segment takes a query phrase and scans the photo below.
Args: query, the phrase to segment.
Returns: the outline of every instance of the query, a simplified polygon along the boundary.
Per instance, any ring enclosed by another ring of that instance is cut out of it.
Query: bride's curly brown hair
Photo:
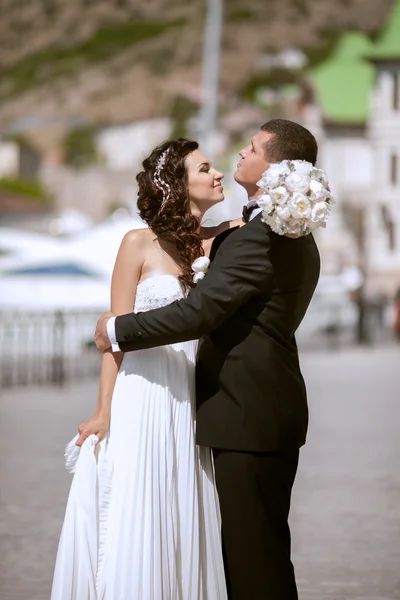
[[[188,189],[188,180],[185,162],[185,157],[198,148],[197,142],[181,138],[167,141],[156,147],[143,162],[143,171],[139,172],[136,178],[138,183],[138,197],[137,204],[140,216],[160,240],[172,243],[178,252],[178,262],[181,272],[179,278],[185,289],[190,288],[194,286],[191,266],[194,260],[200,256],[204,255],[201,238],[199,232],[200,222],[198,218],[191,213]],[[167,184],[169,196],[162,208],[163,192],[155,181],[157,164],[160,158],[166,151],[165,162],[159,173],[159,178],[163,184]]]

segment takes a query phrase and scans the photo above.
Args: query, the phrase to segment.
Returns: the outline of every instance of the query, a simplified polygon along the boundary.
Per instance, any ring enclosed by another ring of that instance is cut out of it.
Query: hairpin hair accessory
[[[167,182],[163,180],[161,176],[161,172],[165,166],[167,156],[169,152],[169,148],[163,152],[158,159],[154,174],[153,180],[156,186],[162,193],[163,198],[161,205],[160,210],[163,210],[167,201],[169,200],[171,192],[171,187]]]

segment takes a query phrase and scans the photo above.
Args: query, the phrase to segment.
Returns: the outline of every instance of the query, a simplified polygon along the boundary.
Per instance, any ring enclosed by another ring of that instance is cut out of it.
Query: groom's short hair
[[[289,120],[281,119],[272,119],[261,126],[261,130],[273,134],[271,138],[264,145],[266,159],[271,163],[279,162],[283,160],[305,160],[315,165],[317,158],[318,148],[316,140],[310,131],[299,124]]]

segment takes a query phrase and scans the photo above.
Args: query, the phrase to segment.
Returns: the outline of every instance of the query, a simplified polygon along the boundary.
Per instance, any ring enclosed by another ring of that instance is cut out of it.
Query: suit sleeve
[[[262,291],[267,292],[272,286],[273,277],[271,264],[268,257],[269,237],[264,227],[261,232],[255,232],[253,228],[246,226],[232,234],[219,250],[215,259],[205,277],[189,294],[187,298],[173,303],[165,307],[138,314],[132,313],[117,317],[115,322],[116,338],[123,352],[143,349],[196,339],[214,330],[249,300]]]

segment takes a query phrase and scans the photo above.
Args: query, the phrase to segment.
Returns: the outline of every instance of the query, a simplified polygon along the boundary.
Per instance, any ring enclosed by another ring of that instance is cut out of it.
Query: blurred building
[[[41,162],[40,154],[31,146],[18,141],[4,140],[0,140],[0,178],[19,177],[25,179],[37,179]]]
[[[319,234],[321,247],[327,258],[326,263],[332,272],[339,272],[344,268],[356,265],[365,279],[367,290],[374,292],[380,291],[392,294],[400,283],[400,0],[397,0],[387,25],[375,43],[362,33],[344,33],[330,58],[309,72],[308,77],[311,88],[303,115],[303,122],[318,136],[320,147],[320,165],[329,175],[333,192],[338,202],[329,227]]]
[[[5,224],[10,221],[19,221],[31,218],[41,218],[48,210],[45,190],[41,188],[38,180],[42,159],[40,153],[31,145],[23,139],[0,139],[0,223]]]
[[[97,146],[99,154],[103,157],[105,163],[108,168],[115,171],[119,171],[128,170],[135,174],[138,171],[144,158],[149,154],[154,147],[170,137],[173,126],[172,120],[168,118],[161,118],[144,121],[132,122],[108,127],[101,130],[97,137]]]
[[[53,209],[59,213],[71,209],[85,214],[98,223],[119,208],[125,208],[136,214],[136,200],[137,192],[136,175],[141,167],[141,163],[154,147],[169,137],[172,129],[172,121],[168,119],[153,119],[151,120],[126,123],[101,129],[96,136],[96,151],[100,158],[99,164],[92,164],[79,169],[51,160],[45,162],[41,170],[40,179],[53,198]]]

